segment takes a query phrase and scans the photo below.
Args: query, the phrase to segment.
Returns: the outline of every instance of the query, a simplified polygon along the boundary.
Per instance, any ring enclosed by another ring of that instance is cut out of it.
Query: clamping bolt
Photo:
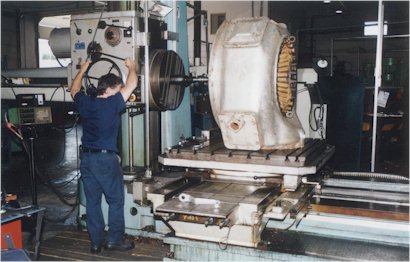
[[[214,224],[214,220],[211,216],[210,218],[208,218],[207,222],[206,220],[204,224],[206,228],[207,227],[209,227],[207,226]]]
[[[220,229],[221,229],[229,224],[230,220],[227,218],[228,219],[224,219],[219,225]]]

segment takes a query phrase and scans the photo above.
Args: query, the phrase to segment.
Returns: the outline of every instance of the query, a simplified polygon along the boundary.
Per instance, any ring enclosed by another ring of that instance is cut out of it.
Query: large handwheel
[[[104,75],[110,73],[112,73],[124,79],[123,75],[119,67],[115,62],[110,59],[106,58],[100,58],[97,60],[92,62],[89,66],[84,75],[83,82],[83,86],[87,94],[89,90],[93,88],[97,88],[99,78]]]

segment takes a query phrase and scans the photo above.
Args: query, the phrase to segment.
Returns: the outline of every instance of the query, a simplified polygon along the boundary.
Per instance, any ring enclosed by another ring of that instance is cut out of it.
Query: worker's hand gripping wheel
[[[84,75],[83,81],[83,86],[85,89],[86,94],[88,94],[92,93],[91,89],[96,89],[98,85],[98,81],[100,77],[106,74],[111,73],[112,73],[123,78],[122,73],[119,67],[115,62],[110,59],[106,58],[99,58],[92,62],[89,66],[87,70]]]

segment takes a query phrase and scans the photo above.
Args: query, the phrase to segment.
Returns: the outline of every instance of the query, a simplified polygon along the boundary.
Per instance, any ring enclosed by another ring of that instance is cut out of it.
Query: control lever
[[[132,26],[128,26],[128,27],[111,24],[108,24],[104,21],[99,21],[98,24],[98,28],[101,29],[105,29],[107,26],[121,28],[131,30],[132,30]]]
[[[121,60],[123,60],[124,62],[125,58],[123,58],[109,54],[93,50],[92,49],[90,53],[93,54],[103,55],[113,58]]]
[[[208,218],[207,222],[206,220],[204,224],[206,228],[207,227],[209,227],[207,226],[214,224],[214,220],[211,216],[210,218]]]
[[[174,213],[173,213],[165,220],[167,221],[176,220],[174,219],[178,216]]]
[[[220,224],[219,222],[219,227],[220,229],[224,227],[229,225],[230,220],[231,219],[228,218],[224,219]]]
[[[220,202],[219,200],[203,198],[197,198],[193,197],[190,195],[185,193],[181,193],[178,198],[181,202],[188,202],[196,204],[202,204],[215,205],[213,206],[218,207],[220,206]]]

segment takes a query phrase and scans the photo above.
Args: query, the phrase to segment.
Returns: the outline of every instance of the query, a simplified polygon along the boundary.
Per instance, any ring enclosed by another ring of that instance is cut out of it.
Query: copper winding
[[[284,94],[288,94],[289,92],[289,88],[278,88],[278,90],[277,91]],[[283,98],[289,98],[287,97],[280,97]]]
[[[288,87],[286,88],[278,88],[278,92],[288,93],[289,91],[288,92],[289,88]]]
[[[277,84],[278,88],[284,88],[288,89],[290,85],[288,84],[290,83],[282,83],[278,82]]]
[[[291,57],[287,59],[283,59],[279,61],[278,66],[279,67],[285,67],[283,66],[289,67],[289,63],[293,62],[292,61],[292,57]]]
[[[279,68],[278,71],[279,75],[281,73],[286,73],[287,76],[289,73],[289,68]]]
[[[284,73],[283,71],[282,73],[278,73],[278,78],[285,77],[286,77],[290,74],[288,72]]]
[[[296,71],[296,65],[293,63],[295,59],[294,55],[295,51],[294,47],[295,37],[291,36],[285,38],[282,44],[279,56],[277,67],[277,96],[279,104],[281,110],[284,114],[292,109],[293,105],[295,85],[294,83]]]
[[[278,90],[281,91],[290,92],[290,90],[289,85],[288,87],[284,88],[286,87],[278,87]]]
[[[289,80],[286,78],[278,78],[277,82],[280,83],[289,83]]]

